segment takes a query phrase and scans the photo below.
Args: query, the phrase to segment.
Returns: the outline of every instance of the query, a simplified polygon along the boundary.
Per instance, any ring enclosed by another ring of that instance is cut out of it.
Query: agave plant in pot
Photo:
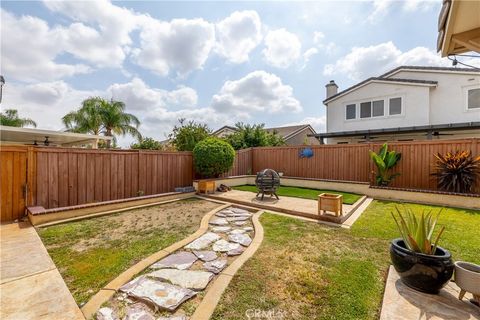
[[[450,252],[438,246],[438,242],[444,230],[443,226],[434,238],[434,232],[441,209],[436,214],[431,211],[427,212],[422,212],[421,216],[417,216],[412,209],[405,207],[403,211],[396,207],[396,213],[391,212],[401,234],[401,238],[395,239],[391,242],[390,251],[391,260],[403,283],[416,290],[428,293],[436,293],[449,281],[453,274],[454,266]]]

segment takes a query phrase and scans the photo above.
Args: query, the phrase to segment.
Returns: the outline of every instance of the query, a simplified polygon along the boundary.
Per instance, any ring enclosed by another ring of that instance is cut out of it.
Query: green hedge
[[[196,145],[193,151],[193,154],[196,172],[204,177],[209,178],[217,177],[231,169],[233,165],[235,156],[235,152],[232,146],[228,143],[217,138],[212,137],[203,140]]]

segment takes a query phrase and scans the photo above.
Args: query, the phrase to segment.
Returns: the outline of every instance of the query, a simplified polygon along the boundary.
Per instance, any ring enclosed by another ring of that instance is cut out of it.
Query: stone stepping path
[[[147,276],[151,278],[155,278],[161,280],[165,280],[175,285],[185,288],[195,290],[203,290],[214,276],[211,272],[190,270],[165,269],[161,269],[147,274]]]
[[[185,301],[196,295],[195,291],[177,286],[164,282],[148,278],[144,276],[141,276],[131,281],[120,288],[120,291],[127,293],[131,297],[137,298],[137,299],[149,302],[157,306],[162,309],[165,309],[169,311],[173,311],[178,308],[179,305]]]
[[[195,254],[189,252],[183,251],[184,252],[179,252],[168,256],[152,265],[151,268],[157,269],[168,268],[174,268],[178,269],[183,270],[190,268],[198,259]]]
[[[151,265],[149,270],[121,287],[117,296],[111,299],[110,307],[103,307],[97,311],[96,318],[104,320],[119,319],[118,314],[123,314],[125,320],[175,319],[180,320],[189,318],[183,312],[188,309],[191,313],[192,306],[182,310],[182,304],[194,297],[200,292],[206,290],[211,282],[215,281],[215,277],[245,251],[252,242],[254,230],[251,219],[252,215],[249,211],[238,208],[230,207],[217,212],[210,218],[208,231],[182,248]],[[162,317],[158,317],[157,310],[163,310]],[[170,315],[165,315],[166,310]]]

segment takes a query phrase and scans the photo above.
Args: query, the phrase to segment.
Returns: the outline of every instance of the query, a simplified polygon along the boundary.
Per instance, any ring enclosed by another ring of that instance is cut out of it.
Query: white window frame
[[[388,117],[394,117],[403,116],[404,112],[404,97],[402,96],[390,96],[392,97],[388,97]],[[397,99],[395,98],[400,98],[401,100],[400,109],[401,107],[400,113],[398,114],[391,115],[390,112],[390,100],[393,99]]]
[[[468,91],[476,89],[480,89],[480,85],[474,85],[472,86],[464,87],[464,110],[468,112],[471,112],[480,111],[480,108],[469,108],[468,105]]]
[[[343,103],[344,114],[343,121],[346,122],[358,121],[373,120],[394,118],[405,117],[405,93],[398,94],[375,97],[364,99],[351,100]],[[389,114],[390,108],[390,100],[396,98],[401,98],[401,114],[391,115]],[[384,100],[384,116],[373,116],[373,101],[379,101]],[[371,102],[371,117],[365,118],[361,118],[360,115],[361,108],[360,105],[365,102]],[[356,119],[346,119],[346,106],[355,104],[356,114]],[[470,111],[473,109],[469,109]]]
[[[358,114],[358,104],[356,103],[346,103],[344,106],[344,121],[354,121],[359,119]],[[347,119],[347,106],[349,106],[350,105],[355,105],[355,117],[351,119]]]

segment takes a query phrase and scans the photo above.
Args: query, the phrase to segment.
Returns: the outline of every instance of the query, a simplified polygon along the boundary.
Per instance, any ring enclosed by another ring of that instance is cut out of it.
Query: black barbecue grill
[[[257,198],[261,192],[262,195],[261,199],[263,200],[265,194],[272,196],[273,194],[278,200],[279,198],[276,192],[280,185],[280,177],[277,172],[271,169],[266,169],[257,173],[255,183],[257,187],[258,191]]]

